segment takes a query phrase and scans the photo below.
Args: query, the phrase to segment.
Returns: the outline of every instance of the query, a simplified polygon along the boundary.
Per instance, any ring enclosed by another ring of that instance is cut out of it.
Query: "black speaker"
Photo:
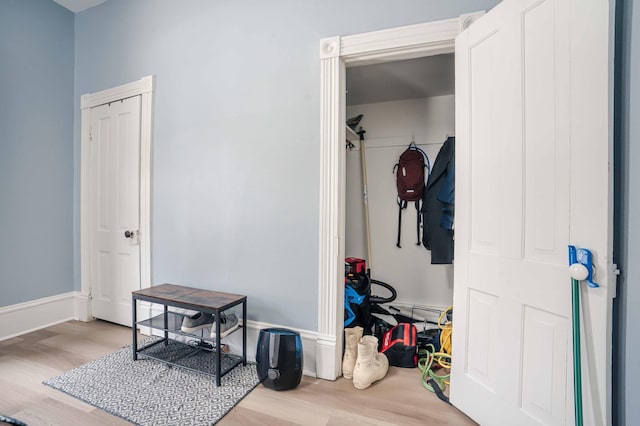
[[[267,328],[260,331],[258,339],[256,359],[257,365],[257,371],[259,379],[266,387],[275,390],[285,390],[292,389],[298,386],[301,380],[303,367],[303,355],[302,342],[299,333],[291,330],[280,328]]]

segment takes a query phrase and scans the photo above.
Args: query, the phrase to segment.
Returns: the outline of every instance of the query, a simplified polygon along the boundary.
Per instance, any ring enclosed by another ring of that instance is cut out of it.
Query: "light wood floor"
[[[453,407],[446,404],[421,386],[419,370],[392,367],[386,377],[365,390],[356,390],[350,381],[342,378],[332,382],[304,376],[302,383],[295,390],[276,392],[259,385],[217,424],[224,426],[235,425],[354,425],[476,425],[470,419]],[[131,333],[129,328],[101,321],[86,323],[71,321],[0,342],[0,413],[17,418],[30,425],[124,425],[129,423],[42,384],[42,381],[114,351],[130,343]]]

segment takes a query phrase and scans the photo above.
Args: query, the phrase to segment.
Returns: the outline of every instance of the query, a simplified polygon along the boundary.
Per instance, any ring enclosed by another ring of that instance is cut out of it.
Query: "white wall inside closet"
[[[429,251],[422,245],[416,245],[416,211],[412,201],[403,213],[402,222],[401,248],[396,247],[398,216],[396,181],[393,169],[400,155],[408,146],[412,140],[427,153],[432,165],[447,136],[454,134],[454,95],[347,106],[347,117],[364,114],[360,125],[366,130],[365,143],[371,237],[371,257],[372,277],[390,284],[398,291],[397,303],[409,305],[444,307],[451,305],[453,292],[453,265],[432,265]],[[367,257],[365,232],[361,166],[359,143],[354,141],[355,148],[346,152],[346,215],[345,244],[347,256],[363,258]],[[374,294],[385,295],[386,291],[373,287]]]

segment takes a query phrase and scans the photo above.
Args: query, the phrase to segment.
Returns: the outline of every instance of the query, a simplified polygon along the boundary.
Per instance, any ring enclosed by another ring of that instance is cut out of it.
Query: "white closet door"
[[[615,286],[611,262],[611,189],[609,3],[605,0],[505,0],[461,34],[456,40],[456,235],[451,402],[482,425],[574,425],[572,348],[571,293],[567,248],[569,244],[591,249],[596,257],[598,289],[582,288],[582,368],[585,424],[601,425],[610,423],[611,309]]]
[[[91,117],[92,210],[91,215],[92,239],[91,262],[92,303],[93,316],[124,325],[131,325],[131,292],[140,288],[140,247],[138,237],[140,214],[140,95],[122,101],[118,101],[92,108]]]

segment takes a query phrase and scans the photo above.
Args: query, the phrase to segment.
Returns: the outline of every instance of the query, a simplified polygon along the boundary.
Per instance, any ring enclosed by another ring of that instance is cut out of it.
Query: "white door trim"
[[[91,241],[90,236],[90,162],[88,144],[90,140],[90,112],[92,107],[134,96],[141,95],[140,186],[140,280],[141,288],[148,288],[151,283],[151,169],[153,117],[153,99],[155,87],[155,76],[146,76],[139,80],[95,93],[81,95],[81,166],[80,199],[80,236],[81,290],[78,298],[81,302],[79,306],[86,307],[79,310],[79,320],[84,321],[92,320],[91,303],[90,254]]]
[[[450,19],[389,29],[342,37],[338,36],[320,39],[321,85],[320,181],[319,220],[318,330],[316,363],[317,377],[334,380],[341,374],[342,336],[343,325],[344,279],[345,169],[345,151],[344,147],[346,103],[345,88],[345,64],[360,65],[413,58],[454,52],[456,36],[485,12],[481,11]]]

